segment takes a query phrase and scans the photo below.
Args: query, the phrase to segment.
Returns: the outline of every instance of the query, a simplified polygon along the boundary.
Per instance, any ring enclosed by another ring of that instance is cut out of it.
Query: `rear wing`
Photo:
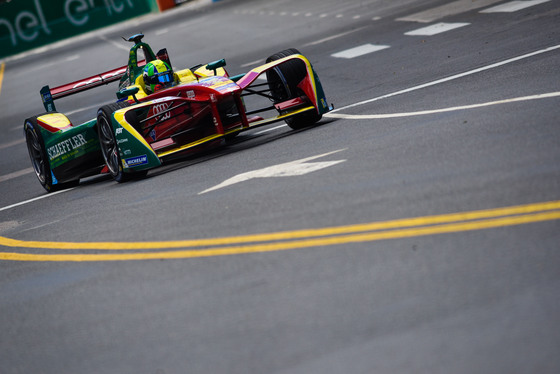
[[[81,92],[120,80],[125,74],[127,70],[127,65],[121,67],[73,82],[62,85],[51,89],[48,85],[44,86],[40,91],[43,104],[47,112],[51,112],[56,111],[54,100]]]

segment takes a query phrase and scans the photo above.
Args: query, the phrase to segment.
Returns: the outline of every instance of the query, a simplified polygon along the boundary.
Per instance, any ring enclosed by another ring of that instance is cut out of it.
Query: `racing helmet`
[[[160,89],[165,88],[171,87],[174,83],[174,79],[173,72],[169,65],[163,61],[159,60],[153,60],[145,65],[143,72],[143,77],[145,89],[146,93],[152,93]]]

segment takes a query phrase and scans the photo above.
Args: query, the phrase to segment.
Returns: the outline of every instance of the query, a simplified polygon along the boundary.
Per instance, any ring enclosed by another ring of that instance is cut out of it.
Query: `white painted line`
[[[325,157],[329,155],[343,151],[344,149],[334,151],[290,162],[248,172],[236,175],[215,186],[198,193],[199,195],[239,183],[257,178],[283,177],[292,176],[299,176],[347,161],[345,160],[339,160],[323,162],[306,162],[319,158]]]
[[[366,44],[361,46],[360,46],[339,52],[331,55],[333,57],[350,59],[365,55],[371,53],[385,49],[390,48],[390,46],[384,45],[380,45]]]
[[[60,61],[54,61],[49,63],[39,64],[37,66],[29,68],[26,71],[27,73],[39,70],[43,70],[48,67],[61,64],[60,63]],[[63,60],[63,61],[68,62],[74,61],[80,58],[80,55],[71,55]]]
[[[289,126],[286,124],[282,125],[280,125],[272,128],[260,131],[255,133],[255,135],[259,135],[270,132],[274,131],[278,129],[283,128]]]
[[[169,32],[169,29],[168,28],[164,28],[164,29],[157,30],[155,33],[156,37],[157,36],[165,34]]]
[[[74,110],[63,113],[67,116],[70,116],[77,113],[85,111],[92,110],[92,111],[95,116],[96,111],[101,107],[108,104],[114,103],[116,101],[109,101],[107,102],[95,104],[87,107],[78,108]]]
[[[534,100],[557,97],[560,97],[560,92],[552,92],[548,93],[535,95],[515,98],[496,101],[476,104],[461,106],[440,109],[411,112],[386,114],[364,115],[350,115],[333,113],[335,114],[328,113],[324,115],[325,117],[347,119],[375,119],[398,118],[442,113],[455,111],[472,109],[497,105]]]
[[[130,49],[127,45],[122,42],[119,43],[113,40],[108,39],[108,38],[103,35],[99,35],[98,38],[114,46],[119,49],[129,51]]]
[[[0,208],[0,212],[6,210],[8,210],[12,208],[30,203],[35,201],[54,196],[61,193],[67,192],[72,190],[74,188],[68,188],[70,189],[66,189],[55,192],[50,193],[31,199],[25,201]]]
[[[425,27],[408,32],[405,33],[405,35],[414,36],[431,36],[445,32],[462,27],[469,25],[469,23],[438,23],[433,25]]]
[[[20,176],[35,172],[33,168],[28,168],[26,169],[25,169],[14,172],[4,175],[0,176],[0,182],[2,182],[19,177]]]
[[[342,37],[358,31],[360,31],[369,26],[364,26],[359,28],[345,32],[327,37],[316,41],[305,44],[303,47],[311,46],[321,44],[328,41]]]
[[[429,23],[442,18],[467,12],[473,10],[482,8],[494,4],[503,0],[459,0],[441,6],[424,11],[405,17],[396,19],[399,21],[405,21],[425,23]]]
[[[551,47],[526,54],[496,63],[455,75],[445,78],[423,84],[399,91],[377,97],[352,104],[333,110],[332,113],[348,109],[354,107],[373,102],[383,99],[414,91],[439,84],[451,81],[460,78],[498,67],[534,56],[556,50],[560,48],[560,45],[556,45]]]
[[[0,149],[3,149],[17,145],[19,145],[26,142],[26,140],[27,139],[23,138],[8,143],[0,144]],[[18,128],[21,129],[21,128],[22,127]]]
[[[248,67],[254,65],[261,64],[265,62],[265,60],[261,59],[258,60],[246,63],[240,66],[243,68],[244,67]]]
[[[499,5],[480,11],[480,13],[491,13],[510,12],[514,12],[530,7],[551,1],[549,0],[534,0],[530,1],[514,1]]]

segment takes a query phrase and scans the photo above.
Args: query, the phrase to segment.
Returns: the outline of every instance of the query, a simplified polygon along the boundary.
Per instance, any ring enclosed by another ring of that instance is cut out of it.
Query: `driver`
[[[146,93],[150,94],[162,89],[171,87],[174,83],[174,75],[172,70],[168,64],[163,61],[159,60],[154,60],[145,65],[143,72],[144,88]]]

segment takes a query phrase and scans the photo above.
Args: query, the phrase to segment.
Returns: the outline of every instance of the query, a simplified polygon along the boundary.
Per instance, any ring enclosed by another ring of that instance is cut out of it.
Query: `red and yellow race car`
[[[244,74],[229,76],[225,69],[226,61],[222,60],[181,70],[173,69],[166,48],[154,54],[150,46],[142,41],[144,35],[138,34],[127,39],[134,44],[130,50],[128,65],[53,88],[43,87],[40,93],[47,112],[24,120],[24,130],[32,165],[41,184],[48,192],[77,184],[81,178],[108,171],[116,181],[123,182],[131,178],[146,175],[147,171],[172,158],[216,146],[244,131],[283,119],[294,130],[317,123],[323,114],[333,109],[328,104],[319,79],[310,62],[295,49],[289,49],[270,56],[264,64]],[[56,111],[54,100],[119,80],[118,102],[100,107],[96,118],[81,124],[74,124],[63,114]]]

